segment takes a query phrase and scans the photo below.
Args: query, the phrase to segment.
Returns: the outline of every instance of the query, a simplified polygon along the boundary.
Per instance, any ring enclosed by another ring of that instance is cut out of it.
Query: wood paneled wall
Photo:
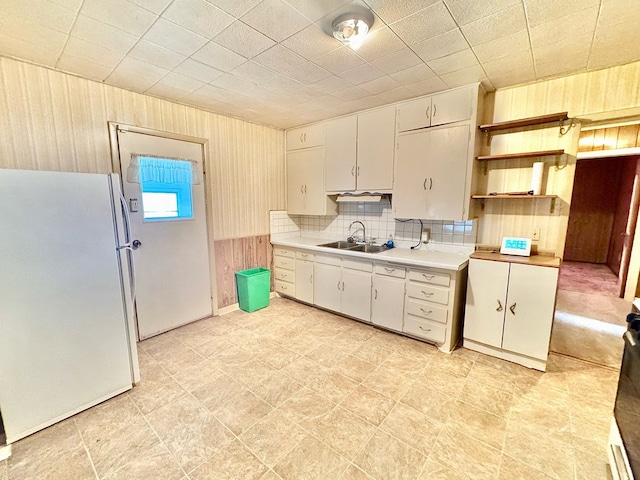
[[[194,108],[140,94],[10,59],[0,57],[0,168],[31,169],[96,173],[112,172],[107,122],[116,122],[207,139],[212,170],[206,173],[212,186],[213,204],[210,208],[215,240],[249,237],[269,234],[269,211],[285,209],[285,183],[284,133],[278,130],[215,114]]]
[[[558,195],[554,213],[550,214],[550,200],[503,200],[486,201],[484,211],[480,214],[478,243],[490,246],[499,245],[503,236],[516,236],[531,237],[534,228],[541,228],[541,239],[538,243],[538,250],[562,256],[564,250],[580,129],[580,119],[591,120],[615,119],[634,114],[640,116],[640,62],[597,71],[579,74],[517,87],[500,89],[486,97],[489,103],[487,123],[503,121],[565,111],[577,122],[567,135],[559,136],[559,128],[547,128],[494,136],[490,150],[493,154],[564,148],[567,153],[561,158],[557,168],[553,158],[545,158],[547,166],[543,182],[543,193]],[[484,183],[495,191],[517,191],[529,188],[532,160],[521,160],[507,166],[494,165],[490,168]]]
[[[580,135],[578,152],[582,152],[610,150],[615,149],[622,149],[640,147],[640,124],[627,125],[594,129],[583,130]]]

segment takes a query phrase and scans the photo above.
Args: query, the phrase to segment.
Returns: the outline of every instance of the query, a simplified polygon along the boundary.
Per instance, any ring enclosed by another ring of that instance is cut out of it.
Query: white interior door
[[[131,238],[139,241],[140,245],[133,253],[136,276],[136,310],[139,338],[143,339],[166,331],[187,323],[212,315],[212,298],[209,259],[203,167],[203,153],[201,144],[133,132],[118,130],[118,141],[124,193],[131,210]],[[190,161],[192,166],[198,173],[199,183],[191,185],[191,211],[179,211],[188,201],[187,194],[173,192],[169,183],[165,192],[161,186],[153,189],[145,184],[128,182],[127,171],[133,154],[164,158],[171,160],[182,159]],[[165,208],[169,211],[177,208],[176,217],[166,216],[174,213],[157,212]],[[166,205],[159,207],[152,204],[154,200],[167,201]],[[157,190],[143,193],[143,189]]]

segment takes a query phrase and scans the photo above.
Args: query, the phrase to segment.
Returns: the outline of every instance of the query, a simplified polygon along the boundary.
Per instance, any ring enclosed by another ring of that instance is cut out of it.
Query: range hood
[[[336,201],[340,203],[349,202],[361,202],[378,203],[384,200],[390,201],[390,194],[375,193],[365,192],[363,193],[347,193],[341,194],[337,196]]]

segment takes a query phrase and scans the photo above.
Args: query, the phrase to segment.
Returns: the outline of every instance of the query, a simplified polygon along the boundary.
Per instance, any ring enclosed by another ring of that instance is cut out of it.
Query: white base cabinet
[[[559,260],[547,257],[543,265],[537,264],[535,257],[519,260],[508,261],[509,257],[495,254],[474,254],[470,260],[466,305],[464,333],[464,346],[479,351],[544,371],[548,354],[551,329],[553,320],[558,277]]]
[[[374,270],[375,272],[373,280],[373,298],[371,304],[371,320],[373,324],[386,328],[400,332],[403,330],[403,318],[406,268],[394,265],[376,264]]]
[[[312,304],[314,300],[314,254],[310,252],[306,252],[296,251],[295,274],[295,298],[304,302]]]

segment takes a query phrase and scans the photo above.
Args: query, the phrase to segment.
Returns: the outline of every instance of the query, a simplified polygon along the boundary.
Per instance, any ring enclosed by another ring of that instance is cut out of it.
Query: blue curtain
[[[127,181],[130,183],[145,183],[149,182],[171,184],[200,184],[196,171],[193,167],[191,161],[185,160],[178,160],[152,157],[133,154],[127,172]]]

